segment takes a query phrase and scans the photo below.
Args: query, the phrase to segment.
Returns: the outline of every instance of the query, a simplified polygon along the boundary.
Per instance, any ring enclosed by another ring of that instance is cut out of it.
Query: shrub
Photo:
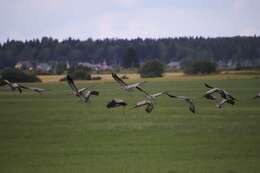
[[[208,60],[189,60],[191,61],[186,60],[186,61],[182,63],[182,68],[185,74],[208,74],[216,72],[216,63],[212,61]]]
[[[70,67],[68,74],[69,72],[69,74],[73,79],[78,80],[91,80],[91,69],[87,67],[79,66],[71,68]]]
[[[58,65],[57,63],[56,70],[56,74],[61,75],[59,74],[64,74],[64,73],[67,69],[66,63],[59,63]]]
[[[139,72],[142,78],[143,76],[143,78],[150,77],[162,77],[162,75],[164,72],[164,68],[163,64],[156,60],[150,60],[152,61],[148,61],[140,68]]]
[[[126,75],[124,75],[120,78],[123,79],[125,79],[126,80],[130,78]]]
[[[76,80],[91,80],[91,73],[87,71],[80,69],[78,70],[77,70],[71,73],[70,74],[71,77]]]
[[[12,82],[38,82],[42,81],[35,75],[37,74],[26,72],[24,72],[20,70],[9,68],[4,69],[1,73],[1,77],[4,81],[4,79],[9,81]]]
[[[99,76],[95,76],[90,78],[92,79],[90,80],[101,80],[103,78]]]

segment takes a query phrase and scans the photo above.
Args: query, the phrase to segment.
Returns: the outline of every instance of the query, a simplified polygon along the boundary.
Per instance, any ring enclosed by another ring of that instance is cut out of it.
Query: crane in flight
[[[112,73],[112,77],[120,86],[123,90],[128,91],[132,91],[134,89],[139,89],[137,90],[142,91],[141,85],[145,82],[139,82],[132,84],[128,84],[123,81],[116,73]]]
[[[8,86],[11,90],[11,91],[15,92],[14,91],[18,90],[20,94],[21,92],[22,94],[23,89],[29,89],[29,88],[23,85],[16,83],[9,82],[8,80],[3,80],[2,84],[0,85],[3,86]]]
[[[68,84],[72,90],[73,94],[78,97],[80,97],[81,100],[86,103],[86,101],[87,103],[92,95],[97,96],[99,95],[99,92],[97,91],[92,90],[88,90],[88,88],[86,88],[78,89],[75,83],[74,82],[74,81],[68,74],[66,78],[68,83]]]
[[[154,107],[153,103],[151,103],[153,102],[147,99],[145,99],[145,100],[137,102],[137,103],[132,109],[138,108],[141,107],[145,107],[145,111],[148,113],[151,113]]]
[[[128,105],[127,104],[124,100],[120,99],[111,99],[113,100],[109,101],[107,105],[105,106],[110,109],[111,108],[122,107],[120,106],[124,107]]]
[[[204,83],[205,87],[209,88],[211,90],[208,90],[204,96],[206,98],[212,100],[216,100],[217,102],[217,97],[213,95],[216,94],[214,93],[221,95],[219,96],[223,99],[220,102],[216,103],[216,107],[221,108],[222,108],[225,103],[228,103],[234,105],[237,100],[237,99],[233,97],[230,93],[223,89],[218,88],[214,87],[211,86],[206,83]]]
[[[189,110],[193,113],[195,113],[195,106],[191,98],[184,96],[178,96],[172,95],[168,93],[167,94],[168,96],[172,98],[175,98],[179,100],[183,101],[189,105]]]

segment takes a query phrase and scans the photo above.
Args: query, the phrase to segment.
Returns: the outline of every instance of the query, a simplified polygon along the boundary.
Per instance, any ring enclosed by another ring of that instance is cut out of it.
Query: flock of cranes
[[[144,99],[136,103],[132,109],[144,107],[146,112],[149,113],[153,111],[156,99],[160,96],[166,96],[172,99],[182,101],[188,105],[189,109],[192,113],[196,113],[196,109],[192,99],[186,96],[178,96],[170,94],[168,91],[163,91],[156,93],[151,94],[144,90],[142,86],[144,82],[140,82],[132,84],[128,84],[119,77],[116,73],[112,73],[112,78],[119,84],[121,89],[127,92],[135,90],[139,91],[144,94]],[[234,97],[230,93],[223,89],[213,87],[206,83],[204,83],[205,87],[209,89],[203,96],[206,99],[215,101],[216,107],[221,109],[225,103],[229,104],[234,105],[236,101],[239,101]],[[73,95],[80,98],[82,102],[87,103],[92,96],[99,96],[99,91],[93,90],[89,88],[84,88],[78,89],[74,81],[71,76],[67,75],[66,80],[68,84],[72,91]],[[16,83],[9,82],[8,80],[4,80],[0,85],[1,86],[5,86],[9,87],[13,91],[17,91],[21,94],[25,88],[35,92],[41,94],[49,90],[46,89],[26,86]],[[106,106],[108,109],[113,108],[121,107],[125,107],[129,104],[121,99],[115,98],[108,102]],[[260,91],[253,99],[260,98]]]

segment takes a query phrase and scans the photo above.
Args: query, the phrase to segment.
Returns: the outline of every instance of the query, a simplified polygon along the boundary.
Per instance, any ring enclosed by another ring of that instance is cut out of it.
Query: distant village
[[[20,61],[16,63],[14,67],[15,69],[31,71],[35,71],[38,73],[56,73],[57,67],[60,63],[61,62],[44,62],[38,63],[27,61]],[[89,68],[94,71],[101,71],[112,70],[116,68],[115,66],[109,65],[105,60],[101,63],[95,64],[94,63],[84,62],[71,63],[67,61],[65,64],[66,64],[66,69],[70,69],[71,66],[78,66],[85,67]],[[217,62],[217,65],[218,69],[226,70],[230,70],[238,68],[241,64],[245,67],[253,67],[257,64],[260,64],[260,60],[256,61],[258,62],[253,62],[249,60],[246,60],[241,63],[239,63],[235,61],[229,60],[228,62],[222,61],[221,60]],[[170,63],[166,64],[167,69],[170,70],[180,70],[181,68],[181,62],[179,61],[171,61]]]
[[[57,67],[60,63],[58,62],[53,62],[35,63],[28,61],[18,61],[14,67],[14,68],[20,70],[35,71],[39,73],[56,73]],[[75,65],[78,66],[85,67],[89,68],[94,71],[100,71],[111,70],[113,69],[112,66],[107,64],[106,61],[101,62],[103,63],[96,64],[92,64],[88,62],[83,62],[73,63],[74,67]],[[66,63],[66,69],[70,69],[70,68],[72,65],[71,63],[67,62]]]

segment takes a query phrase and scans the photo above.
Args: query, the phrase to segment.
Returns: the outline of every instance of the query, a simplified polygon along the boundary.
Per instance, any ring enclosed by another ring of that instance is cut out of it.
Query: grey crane
[[[211,89],[209,93],[211,94],[216,93],[220,94],[221,97],[228,100],[237,100],[237,99],[233,97],[230,93],[223,89],[217,88],[211,86],[206,83],[203,84],[206,86],[206,87]]]
[[[206,94],[204,96],[205,98],[213,100],[217,100],[217,98],[212,94],[216,93],[220,95],[223,99],[218,103],[215,105],[219,108],[222,108],[225,103],[228,103],[234,105],[237,100],[237,99],[233,97],[230,93],[223,89],[217,88],[211,86],[206,83],[203,84],[208,88],[210,88],[210,90],[206,92]]]
[[[91,96],[93,95],[98,96],[99,94],[99,92],[97,91],[88,90],[87,88],[83,88],[79,90],[78,89],[73,80],[68,74],[67,77],[66,76],[68,84],[72,90],[74,95],[78,97],[80,97],[80,99],[84,102],[88,102]]]
[[[127,104],[124,100],[120,99],[111,99],[113,100],[109,101],[107,105],[105,106],[110,109],[111,108],[122,107],[120,106],[124,107],[128,105]]]
[[[141,85],[145,82],[140,82],[132,84],[128,84],[123,81],[116,73],[112,73],[112,76],[115,81],[120,85],[122,89],[126,91],[130,91],[134,89],[138,89],[138,90],[142,91]]]
[[[169,97],[179,99],[177,100],[181,100],[185,102],[189,105],[189,110],[193,113],[195,113],[195,109],[196,111],[195,106],[193,102],[192,99],[186,96],[178,96],[172,95],[168,93],[166,93]]]
[[[3,80],[2,85],[3,86],[7,86],[13,91],[14,91],[18,90],[20,94],[21,92],[22,94],[23,89],[29,89],[29,88],[20,84],[16,83],[9,82],[8,80]]]
[[[151,113],[154,107],[153,103],[151,103],[153,102],[147,99],[145,99],[145,100],[137,102],[137,104],[132,108],[135,109],[133,108],[145,107],[145,111],[148,113]]]
[[[74,82],[74,81],[68,74],[66,78],[68,83],[68,84],[70,87],[73,93],[73,95],[80,97],[80,95],[84,95],[82,94],[88,89],[86,88],[78,89]]]

